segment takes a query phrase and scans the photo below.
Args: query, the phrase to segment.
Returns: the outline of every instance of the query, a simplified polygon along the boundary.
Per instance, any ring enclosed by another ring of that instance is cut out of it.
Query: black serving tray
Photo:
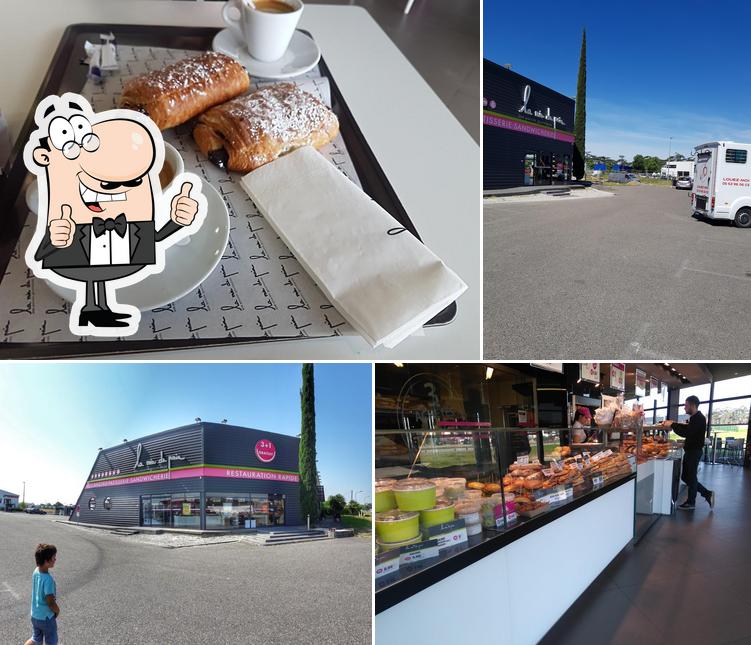
[[[209,50],[218,28],[198,27],[88,24],[73,24],[66,28],[12,151],[5,174],[0,179],[0,274],[4,274],[28,214],[22,189],[27,173],[23,160],[23,147],[34,125],[34,111],[39,101],[48,95],[80,91],[85,83],[88,66],[82,63],[85,41],[97,42],[101,33],[114,32],[119,45],[143,46],[203,50]],[[288,340],[299,340],[299,336],[273,338],[263,337],[232,337],[205,339],[81,341],[40,343],[0,343],[0,358],[57,358],[73,356],[153,351]],[[360,130],[323,58],[318,64],[322,75],[328,78],[331,87],[332,107],[339,120],[341,132],[364,191],[418,239],[419,235]],[[427,323],[426,327],[447,324],[456,316],[456,303],[452,303]]]

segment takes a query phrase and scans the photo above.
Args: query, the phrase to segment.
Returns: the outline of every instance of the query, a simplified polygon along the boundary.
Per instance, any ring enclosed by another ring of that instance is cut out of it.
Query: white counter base
[[[511,645],[531,645],[538,642],[590,584],[633,537],[635,481],[631,480],[405,600],[375,616],[375,641],[377,645],[391,645],[398,643],[434,645],[439,643],[500,642]],[[568,556],[574,544],[586,549],[587,557],[572,561]]]

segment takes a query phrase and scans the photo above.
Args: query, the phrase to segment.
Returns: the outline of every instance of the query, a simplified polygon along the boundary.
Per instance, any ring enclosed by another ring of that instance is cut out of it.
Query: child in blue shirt
[[[56,584],[49,570],[55,566],[57,549],[53,544],[39,544],[36,549],[35,556],[37,567],[34,571],[32,579],[31,619],[33,631],[33,636],[23,645],[58,645],[57,625],[56,621],[60,611],[56,601]]]

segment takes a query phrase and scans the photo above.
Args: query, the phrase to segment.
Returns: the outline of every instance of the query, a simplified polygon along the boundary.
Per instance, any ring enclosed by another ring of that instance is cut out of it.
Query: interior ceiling
[[[711,371],[714,376],[715,381],[750,375],[751,373],[751,363],[705,363],[706,367]]]
[[[703,364],[695,363],[670,363],[669,369],[664,363],[626,363],[626,389],[633,392],[635,383],[635,372],[637,368],[646,372],[648,378],[652,376],[659,379],[670,387],[685,387],[709,383],[712,379],[712,374]],[[684,382],[676,375],[680,373],[688,379],[688,383]],[[671,372],[670,368],[674,368],[677,372]]]
[[[669,387],[687,387],[709,383],[713,380],[718,381],[751,374],[751,363],[670,363],[668,368],[663,362],[626,362],[626,392],[633,392],[635,383],[635,372],[637,368],[646,372],[647,378],[651,376],[658,378]],[[610,363],[600,363],[600,372],[604,384],[609,384]],[[677,376],[678,372],[687,378],[689,382],[684,382]],[[491,366],[496,366],[501,364],[487,363]],[[510,367],[517,367],[513,364],[506,364]],[[669,368],[674,368],[677,371],[673,372]]]
[[[633,391],[635,379],[635,369],[640,369],[646,372],[647,377],[652,376],[658,378],[670,387],[686,387],[705,384],[710,382],[728,379],[751,374],[751,363],[669,363],[670,367],[666,368],[664,363],[626,363],[626,391]],[[609,364],[601,364],[601,373],[605,375],[609,374]],[[682,382],[677,373],[682,374],[688,379],[688,383]],[[675,367],[675,374],[669,370]]]

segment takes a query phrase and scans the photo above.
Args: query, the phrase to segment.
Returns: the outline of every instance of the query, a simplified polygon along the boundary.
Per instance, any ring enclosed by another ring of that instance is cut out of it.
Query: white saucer
[[[117,302],[135,306],[142,311],[152,310],[166,305],[186,295],[192,291],[210,275],[219,262],[226,247],[229,236],[229,215],[224,201],[216,189],[206,182],[203,182],[203,192],[208,202],[206,219],[198,231],[191,236],[188,245],[172,245],[166,250],[165,268],[161,273],[152,275],[133,285],[117,290]],[[75,296],[75,291],[47,282],[53,292],[68,301],[72,301]]]
[[[284,55],[279,60],[272,62],[262,62],[251,57],[244,43],[239,42],[232,31],[228,28],[217,33],[212,42],[213,50],[233,57],[245,67],[251,76],[269,79],[282,79],[297,76],[310,70],[319,62],[321,54],[320,49],[313,39],[298,30],[294,32],[288,48]]]

